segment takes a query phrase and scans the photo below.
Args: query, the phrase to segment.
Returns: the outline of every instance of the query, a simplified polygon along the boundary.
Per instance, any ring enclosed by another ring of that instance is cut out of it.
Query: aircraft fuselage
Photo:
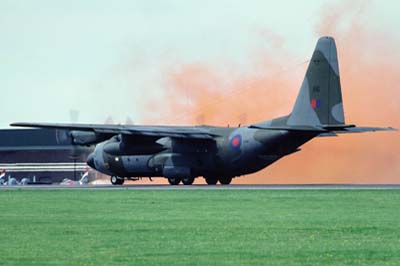
[[[200,140],[196,141],[176,138],[163,138],[157,141],[157,145],[149,146],[145,149],[137,148],[135,153],[135,147],[130,147],[131,153],[123,148],[133,144],[119,136],[98,144],[93,154],[89,157],[88,162],[93,168],[107,175],[125,177],[155,177],[159,176],[181,178],[189,176],[194,177],[201,176],[218,178],[222,176],[234,177],[259,171],[284,156],[297,151],[298,147],[316,135],[298,133],[294,139],[294,133],[283,130],[262,130],[245,127],[232,128],[214,127],[206,127],[211,132],[221,136],[210,140]]]

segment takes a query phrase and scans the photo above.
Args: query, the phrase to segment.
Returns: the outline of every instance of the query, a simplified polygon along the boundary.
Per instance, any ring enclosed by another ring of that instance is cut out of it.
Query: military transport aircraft
[[[299,147],[315,137],[324,136],[334,136],[338,134],[393,130],[393,128],[359,127],[345,123],[336,46],[333,37],[322,37],[318,41],[292,111],[289,115],[243,127],[185,126],[149,126],[127,125],[77,124],[42,123],[14,123],[10,126],[66,129],[72,130],[71,135],[76,145],[96,145],[95,150],[87,159],[88,165],[100,172],[111,176],[112,185],[123,184],[125,179],[140,177],[166,177],[171,185],[177,185],[181,182],[186,185],[191,185],[196,177],[203,176],[209,185],[222,184],[230,184],[232,178],[258,171],[277,161],[284,156],[299,151]]]

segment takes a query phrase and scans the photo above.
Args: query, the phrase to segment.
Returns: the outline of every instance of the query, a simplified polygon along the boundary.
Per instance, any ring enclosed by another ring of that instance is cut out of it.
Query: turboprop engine
[[[94,132],[86,131],[77,131],[75,130],[70,132],[70,135],[72,139],[72,142],[77,145],[84,145],[89,146],[106,140],[110,138],[110,135],[104,134],[99,134]]]
[[[149,162],[155,153],[161,152],[165,149],[164,145],[159,143],[154,142],[150,144],[142,143],[135,143],[135,141],[129,138],[125,138],[120,136],[115,136],[108,140],[97,144],[93,153],[88,156],[87,164],[98,171],[108,175],[117,175],[123,177],[127,177],[154,176],[154,168],[149,167]]]

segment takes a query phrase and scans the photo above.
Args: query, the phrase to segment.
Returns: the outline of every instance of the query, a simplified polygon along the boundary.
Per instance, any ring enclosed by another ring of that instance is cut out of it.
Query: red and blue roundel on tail
[[[240,148],[240,147],[242,143],[242,139],[241,135],[238,134],[236,135],[231,138],[229,143],[231,148],[235,150],[241,149]]]
[[[314,109],[320,108],[321,104],[321,101],[318,99],[312,99],[311,102],[311,107]]]

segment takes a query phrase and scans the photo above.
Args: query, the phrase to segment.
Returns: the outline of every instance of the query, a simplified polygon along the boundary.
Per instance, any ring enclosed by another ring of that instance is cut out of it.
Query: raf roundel
[[[235,136],[231,138],[230,143],[230,147],[235,150],[240,148],[242,142],[242,138],[241,135],[235,135]]]

